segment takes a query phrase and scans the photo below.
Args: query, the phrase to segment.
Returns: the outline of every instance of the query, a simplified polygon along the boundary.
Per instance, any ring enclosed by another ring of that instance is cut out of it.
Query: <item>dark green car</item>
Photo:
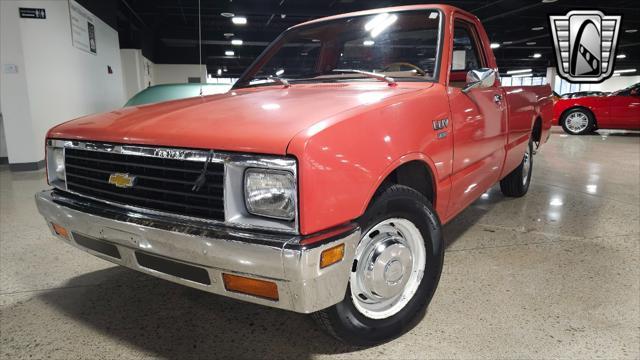
[[[210,95],[224,93],[228,91],[231,87],[231,85],[225,84],[210,84],[188,83],[184,83],[180,84],[164,84],[151,86],[141,91],[132,97],[124,106],[124,107],[141,105],[166,101],[195,97],[200,95],[200,90],[202,87],[202,95]]]

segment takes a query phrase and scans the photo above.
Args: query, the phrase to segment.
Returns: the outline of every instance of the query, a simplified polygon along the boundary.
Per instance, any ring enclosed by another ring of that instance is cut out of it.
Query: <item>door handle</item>
[[[494,102],[499,105],[501,104],[503,98],[502,95],[498,94],[494,95]]]

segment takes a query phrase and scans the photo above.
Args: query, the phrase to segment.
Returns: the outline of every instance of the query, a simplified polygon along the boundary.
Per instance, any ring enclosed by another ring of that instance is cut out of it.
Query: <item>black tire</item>
[[[576,108],[568,111],[564,113],[561,119],[560,123],[563,129],[567,134],[574,135],[580,135],[591,134],[596,128],[594,115],[589,111],[585,109],[581,108]],[[588,122],[587,126],[583,129],[579,131],[574,131],[567,126],[567,119],[574,114],[582,115],[586,117]]]
[[[530,184],[533,171],[533,143],[531,138],[528,143],[527,152],[526,152],[520,165],[504,178],[500,182],[500,187],[503,194],[509,197],[523,197],[528,191]],[[526,164],[527,156],[529,160],[528,171]],[[526,181],[525,177],[526,174]]]
[[[329,308],[317,312],[311,315],[321,328],[334,337],[348,344],[359,346],[371,346],[389,341],[401,335],[412,328],[415,324],[421,320],[436,289],[442,270],[444,250],[440,221],[431,204],[422,194],[411,188],[401,185],[390,185],[379,192],[359,221],[362,230],[362,234],[366,234],[373,226],[387,219],[400,217],[409,220],[419,230],[425,244],[426,263],[424,274],[413,297],[395,315],[382,319],[373,319],[362,314],[355,306],[352,299],[350,285],[347,289],[344,299],[339,303]]]

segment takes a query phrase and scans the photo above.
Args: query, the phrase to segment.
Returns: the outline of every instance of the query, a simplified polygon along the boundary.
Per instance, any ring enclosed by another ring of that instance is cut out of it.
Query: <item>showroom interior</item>
[[[0,359],[43,358],[68,359],[120,358],[461,359],[640,358],[640,3],[636,0],[458,0],[438,2],[445,7],[413,7],[339,15],[382,8],[429,3],[424,1],[353,0],[0,0]],[[573,24],[562,30],[549,16],[562,17],[573,11],[595,20],[599,36],[596,55],[585,55],[587,40],[575,52],[563,50],[563,33],[574,34]],[[403,26],[422,26],[434,45],[412,54],[429,58],[417,65],[394,55],[416,49],[389,50],[383,41],[418,41],[401,32]],[[333,41],[361,23],[371,37],[338,50]],[[325,73],[293,73],[323,61],[335,55],[339,61]],[[583,56],[601,78],[575,75],[575,56]],[[421,205],[414,224],[402,217],[404,202]],[[270,208],[259,187],[274,187],[273,203],[286,196],[280,208]],[[367,69],[376,50],[394,60]],[[285,65],[266,70],[275,61]],[[422,19],[410,14],[427,11]]]

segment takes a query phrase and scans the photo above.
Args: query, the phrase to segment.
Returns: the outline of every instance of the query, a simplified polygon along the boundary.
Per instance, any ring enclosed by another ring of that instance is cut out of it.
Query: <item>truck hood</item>
[[[423,82],[421,87],[411,86],[390,87],[383,83],[333,84],[298,84],[287,88],[276,86],[242,89],[223,94],[120,109],[107,113],[92,115],[67,122],[51,129],[47,137],[52,138],[188,148],[194,148],[272,154],[285,154],[289,143],[295,135],[319,122],[343,112],[360,107],[370,106],[390,98],[429,87]]]

